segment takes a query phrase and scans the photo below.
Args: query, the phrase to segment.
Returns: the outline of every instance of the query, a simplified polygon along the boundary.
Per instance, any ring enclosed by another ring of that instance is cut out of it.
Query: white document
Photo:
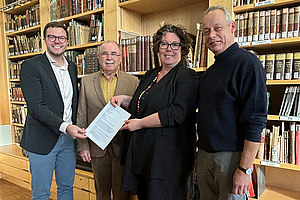
[[[86,131],[87,131],[86,135],[96,144],[103,150],[104,150],[113,138],[117,133],[127,119],[130,117],[130,113],[118,106],[115,108],[112,106],[110,102],[109,102],[101,111],[87,128]]]

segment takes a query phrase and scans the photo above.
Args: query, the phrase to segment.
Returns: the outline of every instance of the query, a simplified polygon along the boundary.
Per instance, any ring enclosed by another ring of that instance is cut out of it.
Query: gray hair
[[[97,52],[99,56],[100,52],[100,48],[103,44],[108,43],[114,43],[118,46],[119,50],[119,54],[123,53],[121,51],[121,45],[119,45],[116,41],[110,40],[108,40],[103,42],[98,46],[98,50],[97,48],[98,52]]]
[[[232,17],[230,13],[227,8],[223,5],[216,5],[218,6],[213,6],[209,7],[205,12],[204,15],[206,15],[211,11],[218,10],[218,9],[223,11],[226,17],[226,21],[228,26],[232,23],[233,19],[232,21]]]

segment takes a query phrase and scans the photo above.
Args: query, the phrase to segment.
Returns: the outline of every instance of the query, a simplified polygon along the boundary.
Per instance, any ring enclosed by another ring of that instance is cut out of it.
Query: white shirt
[[[72,107],[73,89],[71,80],[70,75],[68,71],[68,63],[65,57],[63,55],[63,60],[64,64],[60,67],[58,63],[52,59],[48,52],[46,50],[46,55],[50,63],[56,77],[60,90],[64,105],[64,109],[63,118],[64,122],[61,125],[59,129],[62,132],[66,133],[66,129],[69,124],[72,124]]]

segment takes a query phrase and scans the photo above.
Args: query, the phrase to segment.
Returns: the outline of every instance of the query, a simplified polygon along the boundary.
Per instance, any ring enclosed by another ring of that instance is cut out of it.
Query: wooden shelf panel
[[[35,5],[39,3],[39,0],[32,0],[28,1],[24,3],[14,7],[15,8],[5,11],[5,13],[12,14],[25,14],[25,11]]]
[[[255,6],[255,4],[250,4],[242,6],[233,7],[233,11],[236,13],[248,12],[251,11],[260,10],[264,10],[273,8],[278,7],[287,6],[291,5],[292,6],[296,4],[299,4],[299,1],[291,0],[274,0],[276,1],[272,4],[263,5],[259,6]]]
[[[19,79],[9,79],[10,82],[19,82],[21,80]]]
[[[298,191],[285,189],[283,188],[275,187],[266,185],[266,189],[265,190],[259,198],[259,200],[294,200],[299,199],[300,195],[300,192]],[[253,199],[255,198],[251,198],[249,199]]]
[[[165,10],[169,10],[181,7],[185,7],[185,6],[197,3],[199,3],[199,0],[184,0],[186,1],[178,0],[172,0],[171,2],[168,0],[153,1],[147,0],[130,0],[118,4],[121,8],[125,8],[141,14],[145,14],[163,11]]]
[[[73,46],[69,46],[68,45],[67,50],[85,50],[87,48],[92,47],[96,47],[102,43],[103,43],[103,41],[101,42],[97,42],[84,44],[82,45]]]
[[[24,124],[16,123],[12,123],[12,125],[20,127],[24,127]]]
[[[42,54],[42,52],[35,52],[33,53],[23,54],[19,55],[9,56],[8,59],[13,60],[11,59],[15,59],[15,60],[28,58],[38,55]]]
[[[268,115],[267,119],[270,120],[272,120],[275,121],[273,120],[278,121],[280,120],[280,117],[277,115]]]
[[[24,101],[25,102],[21,101],[11,101],[11,104],[18,104],[25,105],[27,103]]]
[[[95,10],[93,10],[89,11],[75,15],[70,16],[56,20],[54,20],[62,23],[66,23],[65,24],[72,20],[72,19],[82,21],[89,22],[90,20],[90,18],[92,14],[96,14],[104,12],[104,8],[103,7]]]
[[[287,163],[280,163],[280,167],[277,168],[291,170],[300,171],[300,165],[296,165]],[[267,166],[272,167],[276,167],[274,166],[262,164],[261,163],[262,160],[258,159],[255,159],[254,162],[254,164]]]
[[[267,85],[300,85],[300,79],[298,80],[267,80]]]
[[[18,35],[27,34],[36,33],[41,31],[41,26],[40,24],[35,26],[34,26],[23,29],[20,30],[7,33],[6,36],[14,36]]]
[[[261,44],[253,45],[253,41],[252,43],[251,41],[249,46],[240,46],[243,48],[256,51],[259,53],[262,52],[262,53],[275,52],[279,53],[280,52],[287,52],[299,51],[300,49],[300,37],[294,37],[290,38],[284,38],[276,39],[269,41],[271,43],[269,43],[266,41],[262,41],[262,43]]]

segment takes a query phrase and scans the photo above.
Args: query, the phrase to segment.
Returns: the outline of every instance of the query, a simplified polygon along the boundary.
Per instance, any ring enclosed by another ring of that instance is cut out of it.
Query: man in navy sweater
[[[220,5],[211,7],[206,11],[203,20],[203,29],[207,46],[215,55],[215,61],[211,67],[203,74],[200,80],[199,97],[199,109],[197,122],[199,139],[197,144],[199,148],[197,167],[197,173],[200,190],[201,200],[226,199],[247,199],[247,192],[250,187],[253,162],[257,152],[261,136],[261,131],[265,126],[267,118],[267,102],[266,93],[267,95],[265,72],[258,58],[253,54],[243,49],[239,48],[238,44],[234,42],[234,33],[236,30],[236,23],[233,21],[229,12],[224,6]]]

